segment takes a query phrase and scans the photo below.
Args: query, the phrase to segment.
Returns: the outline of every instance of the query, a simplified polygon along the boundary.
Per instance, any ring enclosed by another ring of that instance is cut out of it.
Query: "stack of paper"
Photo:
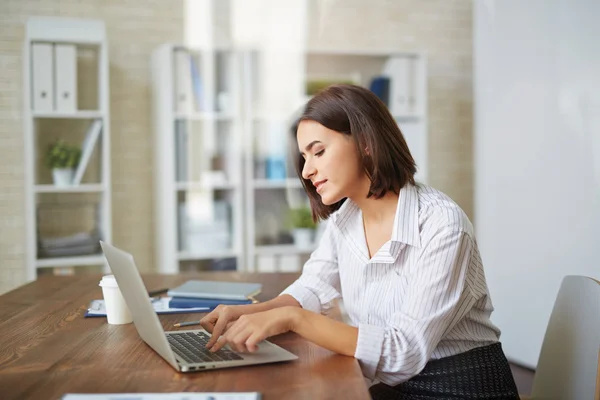
[[[40,238],[38,251],[41,257],[49,257],[72,256],[79,255],[94,254],[98,252],[100,248],[99,243],[100,237],[94,232],[82,232],[69,236],[54,238]]]
[[[138,400],[261,400],[261,394],[254,392],[224,393],[218,393],[215,392],[211,393],[133,393],[111,394],[66,394],[61,400],[129,400],[133,399]]]
[[[169,303],[171,301],[171,297],[160,297],[162,298],[150,299],[157,314],[168,314],[191,313],[202,313],[210,311],[210,308],[205,306],[199,306],[180,308],[171,307]],[[92,300],[84,317],[106,317],[106,310],[104,300]]]

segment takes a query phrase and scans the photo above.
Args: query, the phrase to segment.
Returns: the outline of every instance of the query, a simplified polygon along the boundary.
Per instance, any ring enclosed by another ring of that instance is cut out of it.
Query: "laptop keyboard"
[[[189,363],[216,362],[239,360],[244,359],[240,355],[230,350],[223,348],[216,352],[211,352],[205,347],[210,338],[205,332],[183,332],[181,333],[170,333],[166,335],[169,343],[173,351],[182,359]]]

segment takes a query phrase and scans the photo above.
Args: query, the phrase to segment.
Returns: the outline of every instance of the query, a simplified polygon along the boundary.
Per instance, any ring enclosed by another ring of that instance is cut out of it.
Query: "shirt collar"
[[[407,183],[400,191],[396,213],[393,227],[391,240],[420,248],[421,246],[418,212],[419,214],[419,198],[417,186]]]
[[[337,211],[333,213],[331,217],[334,223],[338,226],[341,231],[346,224],[347,224],[350,219],[350,217],[359,211],[359,207],[353,202],[348,198],[347,198]]]
[[[391,241],[404,243],[419,248],[421,247],[418,213],[419,209],[419,201],[417,189],[414,185],[407,183],[400,191],[393,227]],[[341,231],[354,218],[350,218],[360,211],[359,207],[348,198],[344,203],[332,216],[332,220],[338,227]]]

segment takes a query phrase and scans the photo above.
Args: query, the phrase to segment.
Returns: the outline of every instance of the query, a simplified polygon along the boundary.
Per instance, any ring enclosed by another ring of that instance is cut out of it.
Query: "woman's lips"
[[[316,189],[317,193],[319,193],[322,189],[323,185],[328,181],[326,180],[321,180],[323,181],[316,182],[314,185]]]

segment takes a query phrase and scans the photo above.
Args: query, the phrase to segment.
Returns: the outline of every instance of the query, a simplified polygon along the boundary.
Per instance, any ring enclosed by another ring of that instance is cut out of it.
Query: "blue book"
[[[235,300],[213,299],[190,298],[182,297],[172,297],[169,303],[169,307],[174,309],[187,308],[193,308],[206,307],[212,310],[220,304],[231,305],[236,305],[251,304],[253,300]]]
[[[189,280],[181,285],[168,291],[167,295],[171,297],[204,299],[227,300],[232,300],[245,301],[257,295],[262,290],[262,284],[257,283],[218,281],[194,280]]]
[[[204,111],[204,106],[202,85],[202,81],[200,75],[200,70],[194,57],[190,55],[190,64],[194,96],[195,94],[196,105],[195,109],[198,111]]]
[[[390,78],[382,76],[377,76],[372,79],[370,85],[370,90],[376,95],[389,107],[390,85]]]

